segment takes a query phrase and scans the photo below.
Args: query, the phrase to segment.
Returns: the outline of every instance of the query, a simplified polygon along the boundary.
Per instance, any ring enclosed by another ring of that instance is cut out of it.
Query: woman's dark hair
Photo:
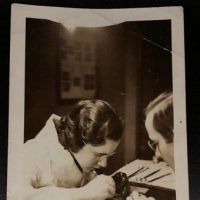
[[[156,131],[160,133],[165,139],[168,143],[173,142],[174,136],[174,130],[173,111],[173,97],[172,92],[164,92],[148,104],[148,105],[145,111],[145,115],[147,116],[149,112],[153,111],[153,125]]]
[[[70,114],[66,116],[61,118],[55,125],[58,133],[58,137],[60,142],[65,148],[69,149],[74,152],[78,152],[86,143],[97,146],[105,143],[106,138],[116,141],[120,140],[123,130],[122,123],[118,116],[112,107],[106,102],[102,100],[81,100],[75,107]]]

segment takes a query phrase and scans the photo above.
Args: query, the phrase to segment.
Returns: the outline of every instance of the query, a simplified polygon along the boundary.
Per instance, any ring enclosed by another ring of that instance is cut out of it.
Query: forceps
[[[148,169],[150,168],[148,167],[145,168],[144,166],[140,168],[139,169],[128,176],[128,179],[143,172],[147,170]]]
[[[156,170],[147,175],[143,177],[140,177],[136,178],[136,181],[143,182],[147,182],[147,178],[155,174],[161,170],[162,169],[157,169],[159,170]]]

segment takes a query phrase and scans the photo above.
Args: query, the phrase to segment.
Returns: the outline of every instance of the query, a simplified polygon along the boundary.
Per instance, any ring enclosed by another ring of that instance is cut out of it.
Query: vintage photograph
[[[185,81],[183,19],[183,11],[181,7],[126,9],[108,9],[104,10],[65,8],[13,4],[11,26],[10,99],[9,108],[9,141],[8,164],[8,180],[7,195],[8,199],[39,200],[63,199],[76,200],[108,199],[129,200],[188,200],[187,144],[185,98]]]

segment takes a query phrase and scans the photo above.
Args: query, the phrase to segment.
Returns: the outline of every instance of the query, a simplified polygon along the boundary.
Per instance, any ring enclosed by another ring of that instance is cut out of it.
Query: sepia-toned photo
[[[23,5],[13,3],[11,22],[11,38],[9,124],[7,199],[40,200],[94,200],[114,199],[119,200],[188,200],[187,136],[186,131],[185,86],[183,11],[182,7],[171,7],[127,9],[81,9]]]

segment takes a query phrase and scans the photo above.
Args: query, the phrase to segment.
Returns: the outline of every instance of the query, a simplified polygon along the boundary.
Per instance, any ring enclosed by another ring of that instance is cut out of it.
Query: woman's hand
[[[141,194],[140,195],[137,191],[133,191],[126,199],[127,200],[155,200],[155,198],[151,197],[146,197],[145,195]]]
[[[104,175],[99,175],[95,177],[95,178],[82,188],[84,190],[84,194],[89,198],[87,199],[104,200],[107,198],[110,198],[114,196],[115,194],[115,183],[112,177]]]

